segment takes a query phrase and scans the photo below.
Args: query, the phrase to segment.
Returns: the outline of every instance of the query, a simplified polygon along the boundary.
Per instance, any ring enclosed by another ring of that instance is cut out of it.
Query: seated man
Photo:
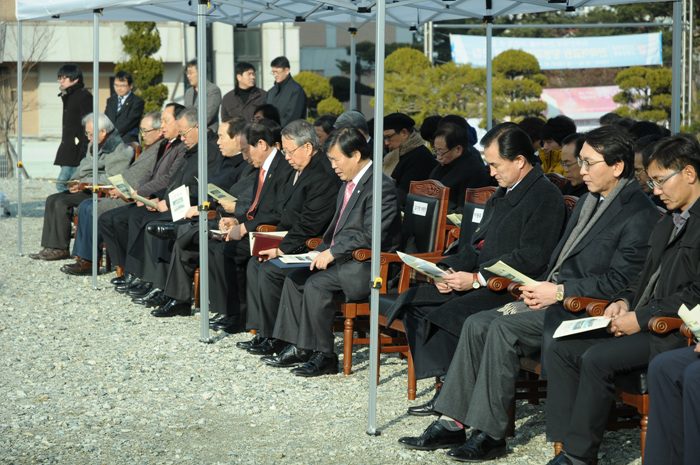
[[[509,421],[508,412],[515,394],[515,386],[520,367],[519,356],[536,356],[541,346],[546,314],[561,309],[565,297],[581,295],[602,298],[627,285],[640,271],[647,251],[649,234],[659,215],[634,178],[633,161],[633,142],[625,130],[615,127],[604,127],[587,133],[580,160],[581,170],[590,192],[579,201],[563,235],[550,257],[548,269],[536,285],[522,286],[524,300],[510,303],[501,308],[479,312],[465,320],[454,357],[435,405],[435,410],[443,415],[426,429],[420,437],[403,437],[398,441],[411,448],[431,450],[440,448],[461,446],[448,452],[449,457],[462,461],[479,461],[493,459],[506,454],[505,437]],[[468,425],[475,430],[467,442],[463,425]]]
[[[139,123],[143,114],[145,104],[144,100],[133,92],[133,79],[130,73],[124,71],[120,71],[115,74],[113,87],[115,92],[108,98],[106,106],[105,113],[111,120],[125,143],[138,142],[139,128]]]
[[[652,144],[663,136],[656,134],[649,134],[651,135],[643,136],[635,141],[635,174],[642,188],[653,202],[657,205],[657,207],[665,209],[665,205],[659,196],[655,195],[653,189],[648,186],[649,177],[644,167],[645,165],[644,160],[648,158]]]
[[[564,137],[576,133],[576,125],[572,119],[564,115],[558,115],[558,116],[548,119],[542,127],[540,134],[542,142],[542,149],[538,150],[542,167],[545,173],[553,172],[563,175],[563,169],[560,163],[562,144]]]
[[[583,134],[576,133],[567,136],[562,140],[561,159],[560,163],[564,170],[567,181],[562,190],[562,194],[571,196],[580,197],[587,193],[588,189],[582,177],[578,163],[581,149],[585,140]]]
[[[461,213],[463,209],[466,190],[470,188],[476,188],[488,186],[490,182],[490,177],[479,152],[468,143],[468,133],[462,128],[450,122],[438,125],[433,144],[438,163],[427,178],[438,181],[450,189],[448,213]],[[528,153],[523,153],[523,157],[529,157]]]
[[[76,183],[69,186],[69,190],[49,196],[46,202],[41,242],[42,250],[38,253],[29,255],[31,259],[52,260],[61,260],[71,257],[68,251],[71,237],[71,226],[73,219],[73,209],[83,201],[91,198],[92,194],[89,189],[84,189],[84,184],[93,184],[93,151],[92,144],[94,140],[93,123],[93,115],[89,114],[83,118],[83,125],[87,136],[90,142],[87,155],[83,159],[70,180]],[[110,184],[108,177],[124,172],[132,162],[134,155],[132,148],[124,145],[112,123],[106,115],[99,113],[98,118],[97,140],[98,144],[98,170],[96,182],[106,185]]]
[[[563,443],[562,451],[549,464],[574,465],[589,464],[596,457],[608,419],[615,392],[614,378],[645,368],[658,353],[687,345],[686,339],[677,333],[659,335],[649,331],[648,322],[654,316],[676,317],[681,303],[692,308],[700,301],[700,205],[700,145],[695,135],[680,134],[661,139],[654,144],[648,161],[645,166],[655,193],[664,201],[669,212],[655,226],[649,241],[651,245],[643,270],[635,281],[614,296],[604,314],[611,319],[609,334],[602,330],[555,340],[546,353],[549,366],[547,397],[547,440]],[[660,463],[670,463],[665,454]]]
[[[76,262],[62,266],[61,271],[71,275],[86,275],[92,273],[92,253],[93,247],[92,224],[93,204],[92,199],[87,199],[80,204],[78,212],[79,221],[76,227],[73,254],[76,258]],[[162,135],[160,131],[160,112],[156,111],[147,114],[142,121],[140,128],[146,147],[142,154],[136,159],[122,175],[125,181],[131,186],[138,186],[148,171],[152,168],[162,141]],[[98,216],[108,211],[128,204],[117,188],[113,187],[109,192],[110,196],[98,199]],[[98,261],[101,256],[103,239],[98,228],[97,240],[98,248]]]
[[[492,291],[485,287],[486,280],[495,275],[484,269],[500,260],[527,275],[536,278],[546,270],[550,256],[564,230],[569,215],[560,190],[547,179],[532,153],[530,138],[514,123],[502,123],[490,130],[481,141],[485,149],[485,158],[500,187],[487,202],[479,228],[456,255],[446,258],[437,264],[451,272],[445,276],[445,282],[430,286],[413,287],[402,294],[387,312],[387,326],[405,310],[403,320],[418,379],[445,375],[452,359],[464,321],[474,313],[503,305],[516,299],[510,293]],[[408,413],[428,414],[425,407],[418,413],[413,407]],[[442,136],[439,131],[435,143],[439,148]]]
[[[262,251],[259,259],[253,258],[247,264],[247,300],[246,329],[257,329],[256,336],[251,342],[239,343],[239,347],[247,349],[251,353],[259,355],[272,355],[280,352],[288,344],[271,338],[275,323],[285,277],[292,269],[288,268],[282,269],[267,261],[280,255],[302,253],[307,251],[306,242],[309,238],[320,237],[327,229],[335,212],[334,204],[341,182],[334,172],[324,151],[319,150],[320,145],[314,127],[306,120],[298,120],[289,124],[281,131],[284,156],[295,171],[286,186],[287,194],[283,196],[282,214],[276,231],[288,231],[277,248]]]
[[[370,261],[360,262],[352,258],[352,252],[359,248],[370,248],[373,227],[372,216],[373,182],[382,182],[382,225],[375,225],[381,229],[381,250],[389,252],[395,251],[400,238],[401,220],[396,189],[391,179],[386,176],[376,180],[373,176],[372,165],[366,140],[358,130],[344,127],[333,132],[327,142],[329,159],[336,173],[345,184],[338,194],[335,215],[324,235],[322,244],[315,250],[319,252],[308,269],[295,269],[285,279],[276,321],[272,337],[290,343],[278,356],[263,357],[271,366],[290,367],[299,364],[305,364],[292,370],[295,375],[308,377],[337,373],[338,358],[333,349],[332,323],[336,310],[332,302],[335,293],[342,291],[347,298],[357,300],[366,298],[370,292]]]

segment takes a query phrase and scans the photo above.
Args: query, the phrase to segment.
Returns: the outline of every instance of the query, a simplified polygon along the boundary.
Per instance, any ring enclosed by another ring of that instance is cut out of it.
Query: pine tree
[[[145,100],[145,112],[160,110],[168,94],[168,87],[162,84],[164,71],[162,59],[151,58],[161,48],[161,41],[159,33],[154,22],[125,22],[129,33],[121,37],[125,53],[129,54],[129,60],[117,63],[115,67],[115,72],[126,71],[132,75],[134,81],[135,93]]]

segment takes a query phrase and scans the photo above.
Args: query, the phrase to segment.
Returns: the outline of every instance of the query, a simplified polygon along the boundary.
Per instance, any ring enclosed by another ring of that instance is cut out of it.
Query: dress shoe
[[[492,439],[486,432],[476,430],[471,436],[467,442],[459,447],[448,451],[447,455],[454,460],[466,462],[477,462],[491,460],[507,455],[506,442],[504,438],[498,439]]]
[[[290,344],[276,356],[267,356],[261,357],[261,361],[265,362],[267,365],[275,367],[293,367],[302,364],[304,364],[309,361],[313,353],[311,350],[299,349],[294,344]]]
[[[230,334],[234,334],[245,331],[245,322],[239,322],[237,317],[226,316],[217,323],[210,325],[210,328],[216,331],[223,331]]]
[[[435,450],[443,448],[452,448],[464,444],[466,440],[465,430],[451,431],[442,426],[439,420],[434,420],[419,437],[403,437],[398,439],[398,442],[411,449],[426,450]]]
[[[434,407],[441,389],[442,385],[441,383],[436,390],[434,396],[427,402],[421,405],[417,406],[409,407],[407,414],[414,416],[420,416],[439,415],[439,413],[435,411]]]
[[[175,240],[177,236],[176,237],[175,227],[174,223],[163,224],[161,223],[157,223],[155,224],[148,224],[146,228],[146,232],[160,239],[169,240]]]
[[[142,282],[142,283],[126,291],[126,293],[133,298],[136,297],[141,297],[147,294],[153,288],[153,284],[149,282]]]
[[[147,300],[144,300],[143,305],[147,308],[156,308],[161,307],[168,303],[171,299],[162,292]]]
[[[122,276],[113,278],[110,280],[110,284],[115,285],[121,285],[126,283],[135,277],[130,273],[124,273]]]
[[[48,261],[62,260],[70,258],[71,256],[68,250],[51,248],[43,248],[39,253],[35,254],[29,254],[30,258],[34,259],[38,259]]]
[[[214,316],[210,317],[209,322],[210,325],[214,325],[218,323],[220,323],[218,322],[226,317],[226,315],[222,314],[215,314]]]
[[[246,350],[252,347],[261,343],[261,342],[266,339],[262,337],[261,336],[257,334],[250,340],[237,342],[236,345],[239,348]]]
[[[284,341],[278,339],[272,338],[265,338],[261,343],[251,347],[247,351],[248,353],[261,356],[266,355],[273,355],[278,354],[289,344]]]
[[[315,352],[308,362],[303,365],[291,370],[291,373],[303,377],[314,377],[329,374],[338,374],[338,358],[337,354],[325,354],[321,352]]]
[[[92,262],[78,258],[76,262],[74,263],[63,265],[59,270],[67,274],[79,276],[90,275],[92,274]]]
[[[29,258],[36,260],[38,260],[42,259],[42,254],[45,253],[46,249],[47,248],[42,248],[38,253],[28,254]]]
[[[137,296],[132,298],[132,302],[137,303],[135,304],[145,305],[146,301],[150,300],[162,293],[161,289],[152,286],[151,290],[142,296]]]
[[[135,276],[133,276],[133,278],[123,284],[117,285],[114,288],[116,292],[123,293],[129,292],[127,291],[137,286],[142,283],[141,279]]]
[[[547,465],[573,465],[576,463],[582,463],[589,464],[593,462],[590,460],[576,458],[574,462],[574,458],[568,455],[565,451],[561,451],[560,453],[556,455],[553,459],[548,462]]]
[[[159,308],[152,310],[151,313],[154,317],[159,317],[186,316],[191,316],[191,304],[187,302],[183,302],[173,299],[169,301],[163,306]]]

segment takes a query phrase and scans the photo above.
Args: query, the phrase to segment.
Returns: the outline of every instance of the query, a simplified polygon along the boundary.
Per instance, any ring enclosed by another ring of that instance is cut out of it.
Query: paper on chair
[[[683,303],[678,312],[679,316],[694,335],[696,340],[700,340],[700,303],[691,309],[693,310],[687,308]]]
[[[594,330],[604,328],[608,326],[612,320],[610,318],[600,317],[591,317],[580,319],[563,321],[554,333],[553,337],[556,338]]]
[[[520,284],[527,285],[534,285],[538,284],[538,282],[519,272],[502,261],[499,261],[493,265],[489,267],[485,267],[485,270],[489,271],[497,275],[511,280]]]
[[[401,252],[397,252],[400,259],[410,267],[414,269],[420,273],[432,278],[440,282],[444,282],[442,276],[446,274],[446,272],[432,263],[423,259],[406,254]]]

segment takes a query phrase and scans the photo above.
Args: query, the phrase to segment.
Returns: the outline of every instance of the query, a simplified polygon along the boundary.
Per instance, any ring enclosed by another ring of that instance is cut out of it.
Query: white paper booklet
[[[313,260],[320,252],[310,252],[303,254],[289,254],[281,255],[277,257],[280,261],[286,264],[308,264],[310,265]]]
[[[612,320],[610,318],[600,317],[591,317],[580,319],[570,320],[562,322],[555,332],[553,336],[555,338],[581,333],[607,327]]]
[[[112,182],[112,183],[122,194],[126,198],[131,198],[135,200],[139,201],[152,208],[156,208],[158,204],[137,194],[135,194],[133,189],[123,178],[121,174],[107,178]]]
[[[400,259],[409,266],[419,272],[440,282],[444,282],[442,276],[448,273],[429,261],[400,252],[397,253]]]
[[[233,202],[237,201],[237,199],[229,194],[219,187],[211,183],[208,183],[207,188],[209,195],[218,201]]]
[[[491,266],[484,269],[497,275],[511,280],[518,283],[525,285],[536,285],[538,282],[521,273],[516,270],[503,262],[499,260],[498,262]]]
[[[184,218],[186,213],[191,206],[190,204],[189,189],[187,185],[182,185],[168,194],[173,221],[174,222],[178,221]]]
[[[691,309],[688,309],[683,303],[678,312],[679,316],[688,327],[695,336],[696,340],[700,340],[700,303]]]

